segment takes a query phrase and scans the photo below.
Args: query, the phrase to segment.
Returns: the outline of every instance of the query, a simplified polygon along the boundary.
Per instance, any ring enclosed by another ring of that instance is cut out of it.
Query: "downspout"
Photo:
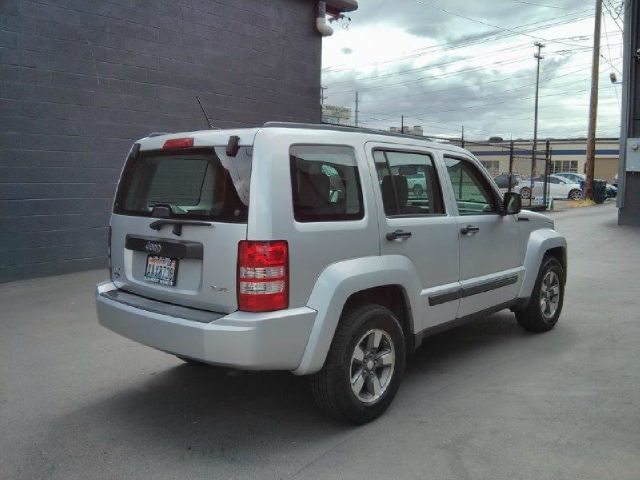
[[[318,3],[318,15],[316,19],[316,27],[319,32],[322,36],[330,36],[333,34],[333,30],[328,24],[326,18],[326,0],[320,0]]]

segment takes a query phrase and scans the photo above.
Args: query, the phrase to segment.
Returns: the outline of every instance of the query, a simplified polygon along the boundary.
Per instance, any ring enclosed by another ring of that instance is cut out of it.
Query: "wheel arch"
[[[520,299],[527,299],[531,296],[538,274],[542,262],[545,255],[550,255],[557,259],[562,265],[565,272],[564,279],[566,284],[567,258],[567,243],[565,237],[554,230],[550,229],[540,229],[532,232],[528,240],[524,263],[525,269],[525,274],[518,297]]]
[[[422,307],[420,303],[421,284],[414,266],[407,268],[408,258],[400,256],[376,256],[337,262],[327,267],[320,275],[310,296],[307,306],[318,312],[299,365],[292,373],[299,375],[313,374],[322,368],[337,326],[344,310],[367,302],[382,304],[394,312],[399,319],[410,347],[414,325],[414,321],[422,315]],[[392,305],[398,300],[402,300],[401,306]]]
[[[415,330],[414,322],[411,308],[406,291],[402,285],[396,284],[388,284],[370,288],[353,293],[347,300],[343,308],[344,313],[361,305],[368,304],[378,304],[389,309],[399,321],[403,331],[409,350],[413,349],[412,342],[413,334]]]

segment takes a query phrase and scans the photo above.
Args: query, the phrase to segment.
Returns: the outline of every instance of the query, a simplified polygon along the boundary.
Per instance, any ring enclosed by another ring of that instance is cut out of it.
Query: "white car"
[[[521,210],[520,196],[513,192],[502,195],[481,164],[470,152],[455,146],[360,129],[304,124],[268,123],[260,128],[190,132],[145,137],[134,144],[124,167],[115,198],[109,237],[110,280],[96,286],[97,320],[114,332],[192,363],[218,365],[247,370],[282,370],[308,376],[318,406],[336,418],[360,424],[378,417],[387,408],[401,384],[406,358],[427,336],[509,307],[524,330],[541,333],[554,328],[563,306],[568,244],[548,216]],[[423,177],[423,196],[410,195],[408,176]]]
[[[408,175],[406,176],[408,185],[409,192],[415,196],[422,196],[426,189],[426,178],[423,172],[417,172],[416,174]]]
[[[577,200],[583,197],[580,184],[558,175],[553,174],[549,176],[547,184],[547,198],[560,199],[566,199]],[[531,179],[526,179],[521,181],[514,191],[520,193],[523,199],[531,199]],[[533,193],[534,197],[544,197],[544,181],[540,178],[536,178],[533,183]]]

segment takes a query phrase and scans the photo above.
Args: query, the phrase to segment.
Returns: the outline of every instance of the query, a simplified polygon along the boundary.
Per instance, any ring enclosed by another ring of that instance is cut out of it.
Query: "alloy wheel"
[[[560,281],[559,277],[555,271],[548,271],[544,277],[540,289],[540,299],[539,297],[541,312],[545,320],[552,320],[556,312],[560,302]]]
[[[352,391],[358,400],[364,403],[373,403],[381,398],[391,383],[395,365],[395,349],[390,335],[385,331],[378,329],[373,329],[366,332],[356,344],[352,355],[350,369],[350,382]]]

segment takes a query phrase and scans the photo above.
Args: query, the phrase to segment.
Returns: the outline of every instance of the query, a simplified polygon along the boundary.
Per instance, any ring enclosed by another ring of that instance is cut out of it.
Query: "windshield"
[[[156,205],[170,207],[172,218],[187,218],[237,223],[247,222],[249,202],[249,187],[251,171],[251,148],[241,147],[236,157],[227,157],[224,147],[164,151],[142,152],[140,156],[127,164],[120,183],[114,210],[118,214],[142,216],[149,216]]]

